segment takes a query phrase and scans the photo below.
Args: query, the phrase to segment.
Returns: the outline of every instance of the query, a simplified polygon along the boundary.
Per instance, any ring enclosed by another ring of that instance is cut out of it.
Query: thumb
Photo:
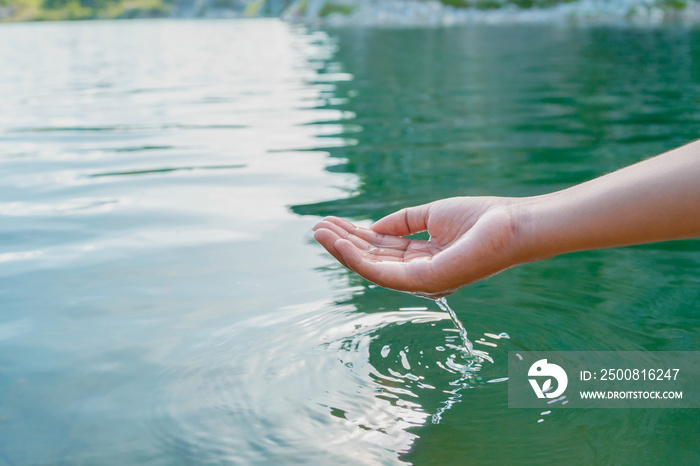
[[[424,204],[419,206],[405,208],[389,215],[375,222],[370,228],[374,231],[381,234],[397,236],[403,236],[426,231],[430,204]]]

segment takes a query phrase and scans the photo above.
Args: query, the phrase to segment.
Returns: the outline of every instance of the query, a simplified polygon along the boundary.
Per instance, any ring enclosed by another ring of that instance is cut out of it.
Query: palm
[[[503,222],[483,221],[492,206],[490,199],[478,198],[452,198],[425,205],[403,210],[382,219],[370,229],[359,228],[341,218],[329,217],[315,226],[317,240],[341,263],[369,280],[386,287],[432,297],[445,295],[468,283],[484,277],[478,272],[470,271],[469,262],[495,253],[494,249],[500,241]],[[429,241],[404,238],[403,236],[427,230],[431,236]],[[486,270],[486,275],[496,272]]]

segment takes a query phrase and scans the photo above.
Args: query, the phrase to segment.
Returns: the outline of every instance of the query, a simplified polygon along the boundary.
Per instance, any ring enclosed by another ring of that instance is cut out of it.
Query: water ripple
[[[192,166],[182,167],[164,168],[116,172],[100,173],[87,175],[85,176],[91,178],[98,177],[121,176],[154,174],[182,171],[205,170],[214,170],[235,169],[244,168],[248,166],[247,164],[234,164],[230,165],[208,166]]]
[[[224,129],[243,129],[249,127],[245,125],[235,124],[165,124],[161,125],[123,125],[90,127],[86,126],[68,126],[62,127],[58,126],[48,127],[27,127],[7,128],[5,131],[9,133],[36,133],[67,132],[125,132],[148,131],[158,131],[178,129],[193,129],[197,130],[206,129],[213,129],[217,130]]]
[[[364,462],[379,458],[396,460],[398,453],[407,451],[415,438],[409,428],[440,421],[434,415],[441,414],[461,398],[465,389],[480,387],[504,374],[505,349],[498,349],[497,364],[484,367],[482,373],[466,377],[459,372],[460,351],[444,351],[444,346],[454,338],[448,314],[428,311],[402,311],[359,314],[350,309],[342,312],[335,308],[302,312],[292,309],[265,319],[255,319],[221,330],[189,350],[184,362],[172,365],[159,379],[169,383],[159,388],[154,435],[167,450],[207,452],[202,461],[272,461],[280,457],[290,461],[307,461],[306,452],[315,452],[318,458]]]

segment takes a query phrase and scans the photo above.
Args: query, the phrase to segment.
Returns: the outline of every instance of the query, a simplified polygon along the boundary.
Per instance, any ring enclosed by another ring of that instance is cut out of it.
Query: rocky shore
[[[325,15],[321,14],[323,6],[319,7],[315,5],[316,0],[307,0],[307,10],[302,12],[288,11],[283,15],[286,19],[310,24],[340,27],[351,26],[390,26],[399,27],[422,26],[445,26],[475,23],[594,23],[645,24],[654,25],[668,22],[691,23],[700,23],[700,3],[694,1],[685,3],[653,0],[580,0],[555,4],[547,7],[533,6],[525,9],[503,0],[498,8],[491,3],[489,8],[458,8],[433,0],[372,0],[368,1],[350,0],[336,3],[342,6],[343,11],[332,11]],[[329,4],[321,1],[316,3]]]
[[[64,20],[77,19],[121,19],[159,17],[193,18],[279,17],[287,21],[315,26],[344,27],[401,27],[424,26],[432,27],[476,23],[540,23],[627,24],[654,25],[672,22],[694,24],[700,23],[700,0],[306,0],[109,0],[102,9],[85,7],[82,1],[66,0],[64,7],[51,9],[42,8],[42,0],[0,0],[0,21]]]

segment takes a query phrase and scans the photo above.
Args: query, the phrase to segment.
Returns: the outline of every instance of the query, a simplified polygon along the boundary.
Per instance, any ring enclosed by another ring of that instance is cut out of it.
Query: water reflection
[[[698,121],[694,103],[700,98],[700,67],[695,45],[700,41],[698,31],[679,29],[492,27],[419,30],[336,30],[338,52],[328,69],[345,71],[355,79],[337,84],[336,97],[343,99],[327,106],[354,115],[345,125],[352,129],[337,135],[353,138],[353,145],[327,148],[334,163],[327,169],[359,176],[359,186],[343,198],[291,207],[301,215],[343,215],[357,220],[374,219],[403,207],[453,195],[530,195],[553,191],[604,173],[697,138]],[[503,342],[508,350],[698,350],[700,324],[694,305],[698,298],[699,246],[697,240],[569,255],[538,264],[530,264],[472,286],[449,299],[472,336],[506,332],[513,338],[499,343],[497,350],[486,346],[496,364],[484,366],[496,379],[504,369],[497,358]],[[653,450],[657,456],[690,459],[698,450],[690,446],[687,429],[698,434],[691,414],[661,411],[545,413],[506,409],[505,383],[462,389],[459,377],[445,378],[445,358],[436,350],[429,371],[414,372],[426,341],[436,342],[430,327],[405,337],[406,326],[390,329],[399,344],[376,344],[368,359],[426,413],[440,413],[439,424],[428,422],[409,430],[417,435],[410,450],[399,457],[423,465],[439,459],[446,463],[582,462],[645,462]],[[361,314],[413,306],[412,297],[378,289],[339,268],[330,280],[347,281],[359,290],[338,305],[352,304]],[[443,388],[435,391],[419,389],[424,379],[411,380],[420,374]],[[401,342],[422,341],[407,352]],[[383,331],[377,340],[389,340]],[[678,426],[662,432],[660,426]]]
[[[304,461],[310,456],[320,461],[394,462],[397,454],[408,452],[417,435],[410,430],[431,422],[438,423],[441,415],[459,401],[464,389],[476,389],[490,382],[502,380],[507,349],[492,349],[501,367],[488,367],[467,377],[458,368],[461,352],[445,349],[459,340],[446,313],[428,310],[397,310],[363,314],[349,305],[322,306],[318,304],[286,309],[280,320],[252,319],[218,331],[210,338],[184,350],[183,355],[173,355],[176,362],[162,379],[170,382],[157,391],[157,406],[168,409],[153,415],[159,420],[157,436],[167,450],[187,452],[186,456],[197,454],[200,460],[215,461],[219,458],[243,462]],[[256,389],[243,382],[255,379]]]
[[[700,249],[696,241],[581,254],[517,268],[459,293],[450,300],[472,340],[494,360],[465,378],[458,332],[432,302],[374,287],[336,265],[312,240],[309,227],[326,212],[368,220],[403,206],[454,194],[529,194],[546,191],[598,174],[682,141],[695,131],[697,90],[696,32],[553,28],[489,28],[307,32],[275,21],[228,22],[142,22],[16,25],[0,27],[0,95],[7,111],[0,113],[0,238],[1,361],[0,454],[7,463],[372,463],[554,462],[619,463],[653,456],[689,462],[697,453],[697,419],[684,412],[543,413],[507,409],[505,353],[512,350],[697,349]]]
[[[288,211],[287,205],[340,196],[353,182],[352,177],[328,178],[325,153],[293,151],[318,146],[317,138],[335,130],[333,125],[310,125],[319,121],[343,123],[344,113],[315,107],[344,75],[319,77],[316,68],[332,56],[334,44],[326,34],[309,32],[277,21],[224,22],[138,21],[7,25],[0,26],[0,96],[4,110],[0,115],[0,278],[0,344],[2,408],[0,414],[0,460],[10,464],[111,463],[127,464],[218,461],[281,455],[291,433],[301,432],[277,418],[299,418],[312,424],[318,420],[304,384],[291,385],[281,393],[265,389],[263,380],[278,388],[285,377],[272,362],[265,340],[266,325],[240,325],[255,341],[232,342],[216,333],[253,317],[281,326],[279,315],[295,304],[331,300],[332,292],[313,269],[327,263],[308,241],[310,223]],[[279,395],[272,418],[262,415],[272,400],[263,393]],[[287,356],[300,357],[306,347],[287,344]],[[343,138],[324,137],[324,145],[344,144]],[[247,426],[278,425],[251,433]],[[250,372],[247,359],[259,362]],[[239,436],[229,443],[228,432]]]
[[[698,31],[679,29],[643,30],[607,28],[525,27],[493,27],[387,31],[374,29],[333,31],[340,45],[331,70],[343,69],[356,79],[338,83],[336,93],[345,103],[326,106],[356,115],[349,123],[362,129],[346,133],[358,144],[327,149],[336,163],[329,170],[358,174],[361,187],[348,198],[294,207],[295,213],[375,218],[402,207],[454,195],[531,195],[558,189],[591,178],[697,138],[698,117],[694,103],[700,95],[700,58],[694,45],[698,40]]]

